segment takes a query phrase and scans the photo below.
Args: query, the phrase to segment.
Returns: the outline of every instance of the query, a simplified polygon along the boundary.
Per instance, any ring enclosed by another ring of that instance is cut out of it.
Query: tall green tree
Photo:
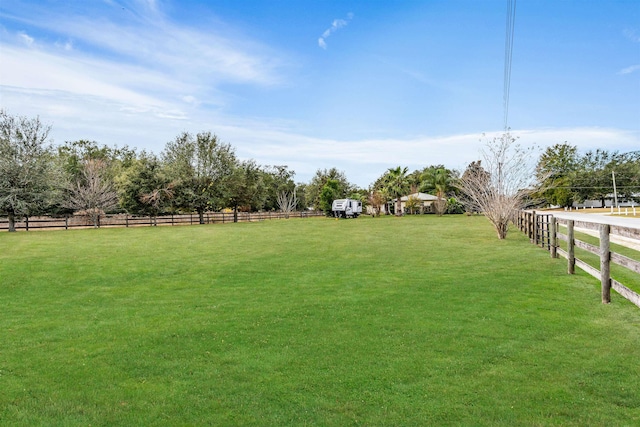
[[[296,183],[295,188],[297,203],[296,209],[300,211],[305,211],[312,207],[312,204],[307,194],[308,187],[308,183]]]
[[[579,158],[577,148],[565,142],[562,144],[556,144],[546,149],[539,158],[536,168],[536,177],[540,186],[541,190],[539,195],[549,204],[561,206],[572,206],[575,195],[572,189],[572,182],[578,170],[579,162]]]
[[[312,203],[314,209],[324,211],[320,197],[326,183],[330,180],[337,181],[337,191],[336,198],[343,198],[355,189],[353,185],[349,183],[344,173],[335,168],[329,169],[318,169],[306,188],[306,195],[307,201]]]
[[[239,163],[234,169],[228,181],[227,188],[229,196],[229,203],[234,212],[234,222],[238,222],[238,210],[240,207],[252,211],[261,209],[264,203],[265,196],[263,176],[263,171],[259,165],[253,160],[248,160]]]
[[[640,150],[618,155],[614,164],[611,171],[615,173],[616,183],[616,189],[621,200],[640,202]]]
[[[384,186],[390,196],[396,198],[396,204],[395,215],[398,216],[402,215],[401,204],[401,197],[407,194],[410,188],[410,184],[408,176],[408,168],[399,166],[397,167],[388,169],[384,182]]]
[[[452,188],[453,180],[451,172],[442,166],[437,168],[429,168],[424,171],[421,177],[422,186],[420,191],[433,192],[438,199],[434,202],[435,212],[439,217],[445,212],[446,204],[447,194]]]
[[[328,179],[322,189],[319,196],[319,205],[320,209],[328,216],[330,216],[332,212],[332,205],[334,200],[339,199],[344,197],[342,189],[339,181],[335,179]]]
[[[232,176],[237,164],[235,152],[230,144],[222,143],[217,136],[207,132],[198,133],[194,138],[189,132],[182,132],[174,141],[168,142],[162,155],[169,177],[173,183],[174,189],[174,203],[177,208],[188,211],[197,211],[200,223],[204,225],[204,212],[211,210],[218,210],[224,207],[231,195],[229,191],[229,180]]]
[[[172,184],[156,155],[142,151],[138,158],[117,180],[117,185],[121,207],[129,213],[147,215],[154,217],[171,209],[170,203],[173,196]]]
[[[53,151],[48,142],[48,138],[51,127],[42,123],[38,117],[32,118],[11,116],[4,110],[0,110],[0,213],[7,215],[9,223],[8,231],[15,232],[15,218],[41,213],[50,205],[54,203],[60,186],[60,177],[54,161]]]
[[[594,200],[599,200],[604,207],[605,201],[613,192],[613,188],[612,171],[614,167],[617,153],[601,149],[593,150],[589,151],[579,158],[577,170],[570,184],[577,201]]]
[[[285,165],[279,165],[277,166],[269,166],[263,168],[263,176],[262,180],[264,184],[264,209],[268,211],[274,211],[279,209],[278,197],[283,193],[292,194],[296,188],[296,185],[294,181],[295,172],[291,170]]]
[[[121,148],[117,147],[110,147],[106,145],[99,145],[96,141],[84,140],[77,140],[75,141],[67,141],[63,144],[57,147],[57,153],[61,166],[68,178],[74,183],[77,178],[81,178],[84,172],[85,162],[89,160],[99,160],[105,167],[104,173],[108,177],[113,179],[125,169],[133,164],[137,157],[135,149],[132,149],[127,146]]]

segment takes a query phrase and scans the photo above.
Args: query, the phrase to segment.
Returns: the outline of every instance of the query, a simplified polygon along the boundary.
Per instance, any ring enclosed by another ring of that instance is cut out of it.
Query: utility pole
[[[612,176],[614,193],[614,197],[615,207],[618,208],[618,203],[616,187],[615,174],[615,173],[612,169]]]

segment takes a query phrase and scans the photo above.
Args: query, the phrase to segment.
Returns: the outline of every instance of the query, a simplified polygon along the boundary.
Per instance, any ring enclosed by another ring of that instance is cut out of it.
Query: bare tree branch
[[[69,187],[69,197],[65,204],[69,208],[80,211],[85,215],[91,218],[94,228],[98,227],[99,218],[107,211],[114,208],[118,205],[118,195],[106,177],[106,166],[105,162],[101,160],[90,159],[84,161],[81,178]]]
[[[280,209],[286,216],[284,217],[288,219],[291,212],[295,211],[297,204],[296,190],[294,188],[293,192],[282,191],[278,194],[277,198],[277,202]]]
[[[469,210],[483,213],[493,225],[500,239],[504,239],[507,235],[509,222],[514,220],[517,212],[526,207],[529,202],[529,197],[533,190],[532,186],[535,178],[534,166],[531,162],[531,149],[527,150],[516,144],[516,138],[508,132],[486,143],[486,148],[482,153],[485,163],[483,168],[479,162],[472,163],[459,180],[457,184],[463,195],[462,201]]]

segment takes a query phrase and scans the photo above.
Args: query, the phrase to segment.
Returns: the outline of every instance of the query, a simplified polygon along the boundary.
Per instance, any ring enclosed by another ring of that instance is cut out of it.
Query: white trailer
[[[332,206],[332,210],[334,217],[339,218],[341,217],[346,218],[357,218],[362,212],[362,202],[354,199],[338,199],[333,201]]]

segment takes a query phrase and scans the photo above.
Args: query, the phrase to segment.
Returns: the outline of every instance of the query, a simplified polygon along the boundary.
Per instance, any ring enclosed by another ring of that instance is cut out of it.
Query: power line
[[[516,0],[507,0],[507,17],[506,22],[505,45],[504,83],[503,101],[504,107],[504,127],[505,133],[508,129],[508,114],[509,108],[510,88],[512,61],[514,32],[515,22]]]
[[[603,186],[553,186],[545,187],[545,189],[613,189],[613,186],[601,185]],[[633,185],[629,186],[617,186],[618,189],[636,189],[640,190],[640,185]]]

